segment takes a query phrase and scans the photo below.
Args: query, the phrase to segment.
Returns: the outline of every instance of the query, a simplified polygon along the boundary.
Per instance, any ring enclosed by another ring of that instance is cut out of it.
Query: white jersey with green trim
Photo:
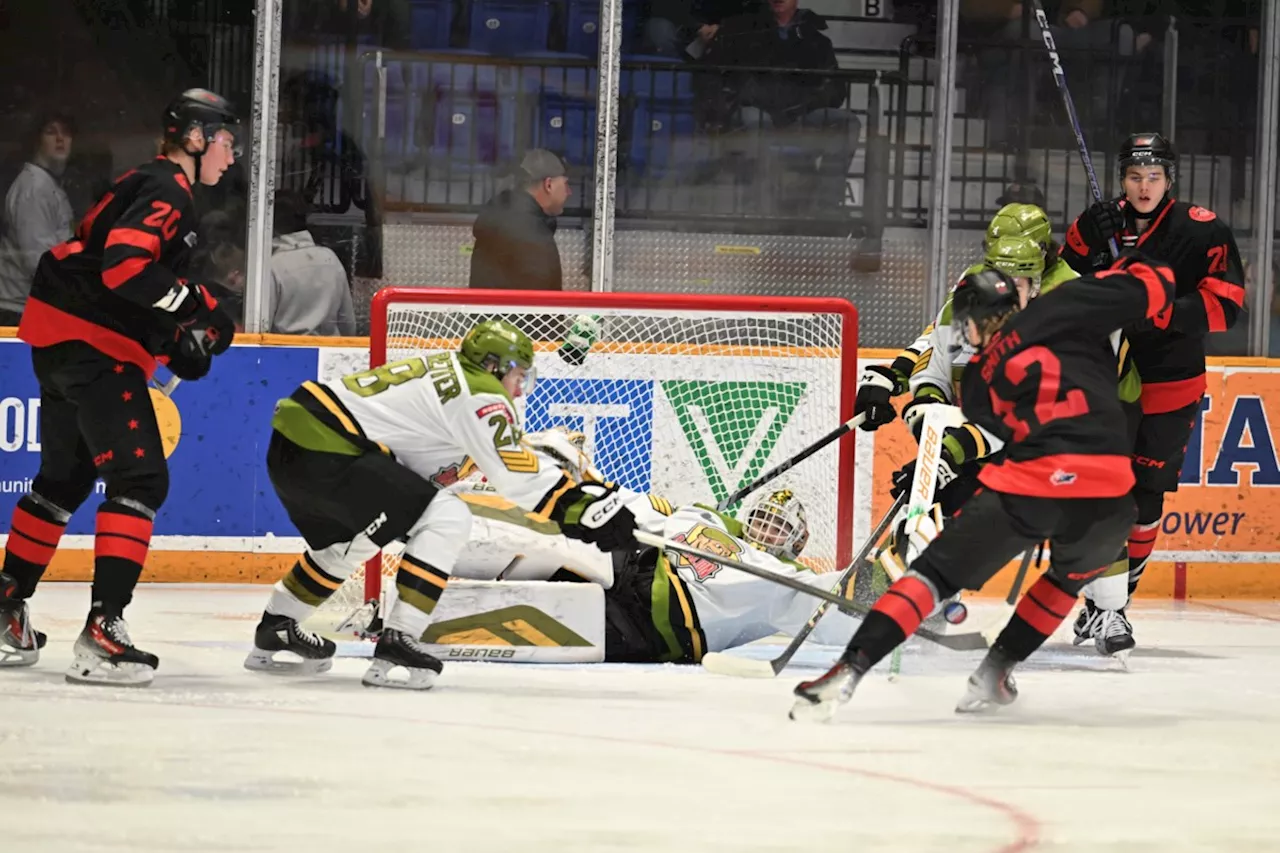
[[[706,643],[706,651],[722,651],[779,633],[793,634],[805,624],[819,603],[816,599],[767,580],[716,563],[667,551],[668,565],[684,583],[691,596]],[[791,577],[828,592],[836,583],[838,575],[815,573],[798,563],[781,559],[754,547],[741,538],[741,523],[696,504],[681,507],[666,520],[663,537],[705,551],[733,559],[778,575]],[[820,644],[843,645],[851,638],[857,623],[843,613],[829,611],[812,638]]]
[[[921,355],[908,382],[909,389],[913,397],[919,396],[921,390],[927,386],[937,389],[942,392],[944,402],[952,404],[956,401],[956,389],[959,376],[977,350],[965,340],[958,339],[951,321],[951,298],[949,294],[930,329]]]
[[[522,433],[516,408],[497,378],[460,360],[454,353],[446,352],[391,363],[323,384],[344,411],[334,413],[339,421],[350,417],[354,432],[387,448],[402,465],[443,487],[454,482],[468,456],[500,493],[524,509],[533,510],[566,475],[555,461],[521,442]]]

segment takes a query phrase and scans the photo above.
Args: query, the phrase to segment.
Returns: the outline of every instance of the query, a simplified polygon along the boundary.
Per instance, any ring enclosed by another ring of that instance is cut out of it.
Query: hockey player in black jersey
[[[966,276],[953,292],[953,317],[977,351],[961,378],[961,406],[966,419],[1002,448],[1002,456],[981,469],[982,487],[941,531],[937,513],[909,518],[901,541],[908,571],[879,598],[836,664],[822,677],[796,686],[792,718],[829,719],[870,669],[910,636],[939,603],[963,589],[978,590],[1013,557],[1047,538],[1052,546],[1050,567],[1024,595],[1011,619],[973,675],[956,711],[970,712],[1010,703],[1017,697],[1011,670],[1035,651],[1068,615],[1080,590],[1107,567],[1123,542],[1135,516],[1125,417],[1116,393],[1115,356],[1108,338],[1117,326],[1161,315],[1173,297],[1173,271],[1126,255],[1109,270],[1069,282],[1027,304],[1007,275],[993,269]]]
[[[31,346],[33,367],[41,389],[41,467],[28,492],[14,510],[0,581],[0,665],[21,666],[35,664],[45,637],[31,627],[27,604],[54,554],[69,519],[91,493],[98,476],[106,482],[106,499],[97,510],[91,607],[67,676],[69,681],[138,685],[150,683],[159,659],[133,646],[122,614],[131,599],[149,548],[154,518],[168,493],[168,471],[148,385],[158,362],[185,380],[200,379],[210,370],[211,358],[230,347],[235,325],[204,286],[181,277],[196,231],[192,183],[216,184],[236,156],[237,119],[225,98],[194,88],[174,99],[163,115],[163,147],[159,157],[124,174],[84,217],[72,239],[47,251],[40,260],[18,333]]]
[[[1176,294],[1171,310],[1126,330],[1134,360],[1142,379],[1141,408],[1129,425],[1135,438],[1132,453],[1138,519],[1128,539],[1129,570],[1126,585],[1120,577],[1103,579],[1086,592],[1086,603],[1075,626],[1078,643],[1118,624],[1119,636],[1105,639],[1132,647],[1132,630],[1124,611],[1154,548],[1166,493],[1177,491],[1186,446],[1205,390],[1205,335],[1233,327],[1245,300],[1243,269],[1235,239],[1229,227],[1211,210],[1175,200],[1171,194],[1176,176],[1176,154],[1171,144],[1157,132],[1132,135],[1122,144],[1118,166],[1124,194],[1118,199],[1093,204],[1068,229],[1062,258],[1082,275],[1110,264],[1108,241],[1115,238],[1121,249],[1134,248],[1174,269]]]

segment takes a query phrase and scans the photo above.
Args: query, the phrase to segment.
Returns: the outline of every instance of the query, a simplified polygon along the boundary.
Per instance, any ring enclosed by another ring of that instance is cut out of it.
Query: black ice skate
[[[1016,664],[995,648],[992,648],[974,673],[969,677],[965,694],[958,703],[955,709],[957,713],[980,713],[994,710],[999,706],[1009,705],[1016,700],[1018,693],[1012,672]]]
[[[393,629],[385,629],[380,636],[374,654],[374,659],[362,679],[364,685],[372,687],[388,687],[419,690],[429,689],[443,668],[442,662],[428,652],[426,645],[416,640],[407,633]],[[406,671],[408,677],[403,680],[392,678],[392,672],[399,667]]]
[[[1099,611],[1100,617],[1094,629],[1095,647],[1099,654],[1116,658],[1127,667],[1127,661],[1130,651],[1136,646],[1131,625],[1123,609],[1112,611]]]
[[[849,701],[857,685],[870,667],[866,665],[866,656],[859,652],[853,660],[843,657],[823,675],[816,679],[799,683],[793,691],[796,698],[789,716],[791,720],[802,721],[825,722],[832,720],[840,705]]]
[[[0,667],[33,666],[38,660],[40,651],[47,641],[46,635],[32,628],[26,601],[16,597],[18,582],[11,576],[0,572]]]
[[[158,657],[134,647],[129,635],[127,624],[121,615],[96,606],[91,610],[85,627],[77,639],[74,648],[75,660],[66,673],[67,682],[124,686],[145,686],[153,680],[158,663]]]
[[[1102,612],[1092,601],[1086,598],[1084,604],[1073,626],[1074,634],[1073,645],[1079,645],[1094,638],[1096,628]]]
[[[256,629],[253,649],[244,661],[245,669],[291,675],[311,675],[323,673],[331,669],[336,648],[335,643],[301,627],[298,621],[289,617],[265,612]],[[276,654],[285,653],[284,659],[277,659]]]

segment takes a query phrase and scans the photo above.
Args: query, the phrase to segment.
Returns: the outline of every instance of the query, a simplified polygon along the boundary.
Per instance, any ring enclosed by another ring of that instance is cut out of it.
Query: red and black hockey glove
[[[1094,249],[1105,246],[1109,240],[1125,228],[1124,214],[1117,199],[1093,203],[1080,217],[1078,221],[1080,235],[1089,246]]]
[[[220,308],[217,301],[205,286],[197,284],[189,284],[187,302],[178,310],[177,353],[184,357],[195,357],[203,355],[218,355],[230,348],[235,332],[235,324],[231,317]]]

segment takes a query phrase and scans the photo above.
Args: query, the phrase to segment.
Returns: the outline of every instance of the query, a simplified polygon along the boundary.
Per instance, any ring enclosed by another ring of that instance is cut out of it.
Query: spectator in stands
[[[72,208],[60,181],[71,153],[74,128],[71,119],[59,113],[40,116],[25,140],[30,157],[8,188],[0,208],[0,326],[16,326],[20,319],[40,256],[51,247],[71,238],[74,226]]]
[[[482,209],[473,226],[475,240],[470,269],[470,288],[495,289],[563,290],[560,252],[554,238],[558,215],[562,214],[570,193],[567,165],[559,155],[545,149],[532,149],[525,154],[516,172],[519,186],[499,192]]]
[[[198,233],[198,241],[190,261],[190,277],[206,286],[218,300],[220,306],[235,319],[238,328],[243,328],[243,310],[245,283],[245,270],[244,231],[232,214],[222,210],[213,210],[201,218]]]
[[[274,236],[267,309],[269,331],[278,333],[332,336],[355,334],[355,322],[350,285],[341,262],[332,250],[317,245],[307,227],[306,220],[308,205],[300,193],[284,190],[276,193],[273,229]]]
[[[649,0],[644,26],[644,45],[646,50],[658,55],[698,60],[705,53],[707,46],[716,35],[723,20],[741,15],[759,13],[763,0]]]
[[[747,71],[727,79],[724,92],[747,141],[748,154],[762,155],[765,138],[800,154],[792,159],[783,187],[791,192],[782,202],[783,212],[799,213],[785,208],[812,207],[829,210],[843,204],[847,173],[860,126],[855,116],[842,106],[847,98],[847,86],[835,76],[817,73],[791,75],[778,73],[776,69],[800,69],[811,72],[839,69],[825,19],[811,10],[798,8],[798,0],[769,0],[768,8],[761,13],[730,18],[721,25],[708,55],[713,64],[774,69],[768,72]]]

